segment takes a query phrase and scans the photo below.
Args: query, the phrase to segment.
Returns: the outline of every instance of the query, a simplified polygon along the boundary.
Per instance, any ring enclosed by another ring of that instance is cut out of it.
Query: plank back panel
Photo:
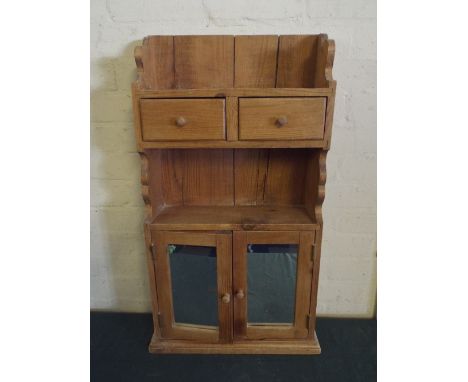
[[[143,66],[143,86],[147,89],[170,89],[174,87],[174,68],[173,53],[174,45],[173,47],[174,37],[172,36],[150,36],[144,39],[142,52]]]
[[[234,67],[234,36],[174,36],[174,43],[175,87],[187,89],[202,88],[233,87]]]
[[[184,150],[185,161],[184,168],[183,191],[183,205],[233,205],[234,201],[233,180],[234,176],[233,171],[233,150],[229,149],[225,150],[221,149],[197,149],[193,150]]]
[[[276,87],[290,88],[299,87],[313,87],[314,83],[315,69],[315,64],[317,45],[317,35],[286,35],[279,37],[278,60],[278,67],[277,72]]]
[[[141,83],[144,89],[195,89],[243,87],[248,88],[310,88],[327,86],[324,76],[324,67],[329,66],[330,42],[326,35],[242,36],[212,35],[210,36],[149,36],[144,39],[142,47],[138,51],[142,79]]]
[[[234,184],[233,149],[163,149],[161,150],[149,150],[150,174],[150,189],[159,198],[154,205],[154,217],[162,207],[187,205],[206,206],[213,205],[230,206],[234,205]]]
[[[235,36],[235,77],[234,86],[239,87],[274,88],[276,83],[277,51],[278,53],[278,36]]]
[[[235,175],[235,205],[280,205],[284,206],[295,205],[302,205],[304,202],[304,185],[306,174],[306,163],[307,149],[236,149],[234,153]]]
[[[150,185],[151,191],[161,199],[156,199],[153,207],[159,210],[163,207],[184,205],[201,206],[221,205],[228,206],[261,206],[268,205],[289,206],[306,205],[308,212],[312,213],[315,200],[316,172],[317,159],[312,150],[304,149],[163,149],[149,151]]]

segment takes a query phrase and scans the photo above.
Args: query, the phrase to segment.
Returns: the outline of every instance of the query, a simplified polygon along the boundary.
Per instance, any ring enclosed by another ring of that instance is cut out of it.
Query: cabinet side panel
[[[334,59],[335,49],[335,45],[333,40],[329,40],[326,34],[322,34],[318,36],[317,43],[317,51],[315,67],[314,86],[320,88],[330,87],[331,83],[329,82],[333,81],[332,75],[332,71]]]
[[[307,157],[307,165],[305,182],[304,191],[304,204],[306,209],[308,213],[311,218],[315,218],[315,206],[317,198],[318,189],[319,169],[319,154],[317,150],[308,150]]]
[[[323,229],[322,206],[325,196],[326,170],[326,162],[327,150],[315,151],[309,159],[308,178],[306,189],[306,207],[310,215],[314,214],[316,220],[320,227],[316,233],[313,257],[313,271],[311,291],[311,295],[309,329],[309,337],[312,337],[315,330],[316,322],[316,313],[318,286],[320,267],[321,249]],[[311,190],[309,195],[307,190]]]
[[[303,149],[271,149],[269,152],[269,157],[267,173],[265,185],[264,198],[264,204],[269,205],[302,205],[304,198],[304,182],[306,166],[306,151]]]

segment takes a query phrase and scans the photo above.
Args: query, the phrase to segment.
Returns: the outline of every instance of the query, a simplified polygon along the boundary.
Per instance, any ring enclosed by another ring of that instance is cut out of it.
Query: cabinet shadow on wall
[[[139,312],[151,312],[151,306],[146,265],[143,228],[144,212],[144,203],[141,196],[140,170],[140,161],[134,136],[131,91],[131,84],[137,77],[133,49],[142,42],[138,40],[128,44],[119,56],[99,58],[91,68],[93,82],[100,84],[91,90],[90,99],[91,119],[90,123],[91,199],[90,213],[91,225],[91,267],[90,271],[91,289],[90,301],[92,310],[103,310]]]

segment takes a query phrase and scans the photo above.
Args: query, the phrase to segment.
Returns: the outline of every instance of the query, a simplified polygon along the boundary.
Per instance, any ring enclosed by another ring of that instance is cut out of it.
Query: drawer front
[[[317,97],[313,98],[239,98],[239,139],[244,140],[294,140],[323,139],[325,118],[326,101],[326,97]]]
[[[225,104],[224,99],[141,99],[140,104],[142,131],[143,141],[168,141],[191,140],[225,140]]]

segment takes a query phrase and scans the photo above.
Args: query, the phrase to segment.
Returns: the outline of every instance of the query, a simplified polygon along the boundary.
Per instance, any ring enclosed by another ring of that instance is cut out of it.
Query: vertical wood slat
[[[193,149],[185,151],[185,158],[183,188],[183,204],[188,205],[234,205],[233,181],[234,179],[233,168],[233,149]]]
[[[313,87],[315,74],[317,42],[317,35],[285,35],[279,37],[278,61],[278,65],[276,83],[276,87],[281,88],[290,88]]]
[[[171,285],[172,285],[170,274],[169,260],[167,254],[167,246],[165,242],[165,237],[163,232],[159,231],[154,233],[156,244],[155,271],[157,283],[157,294],[160,312],[163,319],[159,322],[161,330],[161,334],[162,338],[169,338],[173,335],[172,331],[172,327],[174,320],[174,314],[173,310]]]
[[[235,168],[235,205],[263,205],[263,197],[268,161],[268,150],[264,149],[236,149],[234,152]]]
[[[202,88],[233,87],[234,81],[234,36],[174,36],[174,43],[175,88],[191,89]]]
[[[216,234],[216,241],[217,263],[218,303],[219,325],[219,341],[222,343],[228,343],[232,342],[233,334],[232,324],[233,314],[233,302],[234,296],[232,296],[232,235],[230,234]],[[231,294],[231,301],[227,304],[222,301],[222,296],[227,293]]]
[[[161,152],[158,150],[147,150],[144,155],[145,155],[147,159],[142,161],[147,167],[144,171],[146,172],[147,182],[146,197],[148,197],[151,202],[152,214],[154,218],[164,206],[164,202],[165,202],[162,190],[161,174],[162,176],[161,167]],[[146,194],[143,194],[144,199]],[[143,177],[143,170],[142,175]]]
[[[184,164],[185,159],[184,155],[184,151],[172,149],[168,149],[164,150],[160,150],[161,164],[161,174],[160,178],[164,203],[166,206],[177,205],[181,205],[183,202],[183,186]]]
[[[246,255],[247,249],[247,236],[245,232],[239,231],[233,231],[233,271],[233,294],[235,295],[238,291],[242,289],[244,293],[244,299],[238,299],[234,296],[234,314],[233,331],[234,339],[245,339],[247,334],[247,305],[246,301],[248,292],[247,287],[247,259]]]
[[[153,242],[149,225],[147,222],[144,226],[144,231],[146,250],[146,256],[148,273],[150,290],[152,302],[152,312],[153,318],[154,336],[157,338],[161,338],[161,334],[160,325],[158,317],[159,309],[157,294],[157,290],[155,269],[155,265],[153,255]]]
[[[313,270],[311,287],[310,302],[309,313],[310,317],[309,322],[309,331],[308,338],[314,338],[316,325],[316,309],[317,303],[318,287],[320,267],[321,250],[322,236],[323,228],[322,227],[316,232],[315,236],[314,249]]]
[[[183,200],[183,181],[184,157],[183,152],[179,150],[168,149],[166,150],[148,150],[149,172],[149,188],[151,193],[151,197],[153,212],[153,216],[156,216],[160,210],[166,206],[182,204]]]
[[[174,87],[174,53],[173,36],[150,36],[144,39],[142,51],[143,69],[143,84],[146,89],[170,89]]]
[[[312,253],[314,242],[315,231],[302,231],[300,235],[299,249],[297,265],[296,301],[295,306],[295,327],[297,336],[303,338],[307,337],[309,333],[310,318],[308,324],[307,317],[309,314],[311,286],[312,284],[312,276],[313,268]]]
[[[264,36],[235,36],[235,76],[234,87],[239,87],[274,88],[276,80],[277,54],[278,48],[278,36],[268,35]]]
[[[238,97],[232,97],[228,96],[230,97],[226,97],[226,116],[227,138],[228,141],[238,141],[238,107],[239,103],[238,101]]]

